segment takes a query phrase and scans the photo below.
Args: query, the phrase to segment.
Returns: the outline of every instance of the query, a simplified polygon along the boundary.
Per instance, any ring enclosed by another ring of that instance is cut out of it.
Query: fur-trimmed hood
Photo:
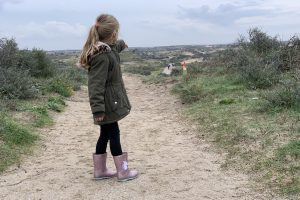
[[[111,47],[107,44],[103,42],[98,41],[95,46],[96,46],[96,49],[94,53],[93,51],[93,55],[100,54],[104,53],[111,52]]]

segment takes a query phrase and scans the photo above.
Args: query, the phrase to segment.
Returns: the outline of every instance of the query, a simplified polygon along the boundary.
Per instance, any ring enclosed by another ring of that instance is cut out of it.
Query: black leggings
[[[114,123],[102,125],[100,127],[100,136],[97,143],[96,148],[96,154],[102,154],[106,153],[107,145],[109,139],[110,142],[110,147],[111,153],[113,156],[117,156],[122,155],[122,150],[120,140],[120,132],[117,121],[116,123],[115,121]]]

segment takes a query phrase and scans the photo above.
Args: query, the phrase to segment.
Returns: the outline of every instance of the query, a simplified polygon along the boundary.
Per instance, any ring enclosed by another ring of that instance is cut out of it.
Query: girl
[[[82,51],[80,58],[80,64],[88,70],[88,87],[90,104],[95,124],[100,125],[100,135],[96,147],[96,151],[93,155],[94,167],[94,179],[105,179],[117,176],[118,181],[125,181],[133,179],[138,176],[138,172],[135,170],[128,170],[127,152],[122,152],[120,141],[120,133],[118,125],[118,121],[128,115],[131,109],[130,103],[126,93],[120,67],[120,60],[119,53],[127,47],[127,46],[123,40],[117,40],[119,28],[119,24],[116,18],[111,15],[103,14],[97,17],[96,22],[90,29],[88,37]],[[106,164],[107,155],[106,150],[108,141],[110,141],[110,149],[113,157],[117,172],[107,169]]]

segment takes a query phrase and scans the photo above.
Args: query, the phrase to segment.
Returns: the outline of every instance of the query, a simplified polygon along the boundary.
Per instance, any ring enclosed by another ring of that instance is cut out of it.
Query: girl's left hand
[[[100,114],[102,115],[96,116],[94,117],[95,121],[100,122],[102,122],[104,119],[105,115],[104,114]]]

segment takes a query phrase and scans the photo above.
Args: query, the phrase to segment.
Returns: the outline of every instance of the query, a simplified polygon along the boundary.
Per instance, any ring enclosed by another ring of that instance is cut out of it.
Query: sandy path
[[[196,134],[191,127],[180,120],[178,113],[181,106],[174,96],[170,95],[164,86],[153,86],[142,84],[138,77],[126,75],[125,80],[128,91],[133,107],[132,113],[120,122],[122,139],[123,149],[129,152],[129,166],[138,168],[141,174],[138,179],[125,183],[118,183],[113,179],[101,181],[92,181],[92,154],[98,135],[98,127],[92,124],[86,89],[79,92],[67,102],[68,106],[65,112],[55,116],[55,125],[49,129],[43,130],[42,140],[34,155],[26,159],[20,167],[12,167],[0,177],[0,199],[47,199],[51,200],[66,199],[119,199],[137,200],[144,199],[148,200],[155,199],[194,199],[201,200],[211,199],[215,200],[270,199],[265,197],[253,195],[247,188],[247,177],[230,172],[224,172],[220,170],[220,164],[222,160],[219,155],[210,152],[207,145],[195,137]],[[114,166],[110,155],[109,160],[109,166]]]

